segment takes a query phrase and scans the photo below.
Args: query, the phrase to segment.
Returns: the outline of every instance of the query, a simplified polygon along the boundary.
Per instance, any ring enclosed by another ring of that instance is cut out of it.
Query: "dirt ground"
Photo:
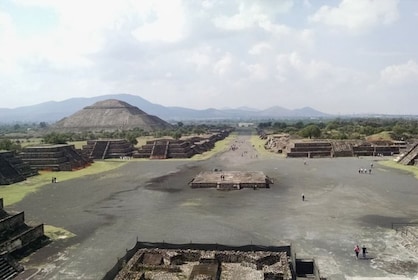
[[[215,243],[233,245],[255,244],[279,246],[291,244],[298,258],[313,257],[318,264],[321,274],[329,279],[363,280],[368,279],[418,279],[418,254],[401,234],[392,228],[392,223],[418,223],[418,180],[411,174],[379,165],[380,158],[343,158],[307,159],[289,159],[273,154],[266,156],[259,155],[249,142],[250,138],[248,131],[241,131],[233,143],[240,148],[219,154],[206,161],[171,160],[132,161],[120,168],[103,174],[93,175],[54,184],[49,184],[8,209],[25,211],[26,220],[62,228],[74,233],[75,237],[57,240],[36,252],[24,261],[26,270],[20,279],[101,279],[105,274],[128,249],[132,248],[137,240],[155,242],[165,241],[172,243]],[[261,171],[274,180],[274,184],[268,189],[229,191],[218,191],[214,189],[191,189],[187,184],[197,173],[216,168],[224,170]],[[367,258],[356,259],[353,249],[356,244],[367,247]],[[373,166],[371,174],[358,173],[359,168],[369,169],[372,162]],[[301,198],[302,192],[305,196],[305,202]]]

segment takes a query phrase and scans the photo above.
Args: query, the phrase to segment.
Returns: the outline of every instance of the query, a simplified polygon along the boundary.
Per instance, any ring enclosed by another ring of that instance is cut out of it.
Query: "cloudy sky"
[[[52,100],[59,101],[75,97],[89,97],[108,94],[127,93],[140,96],[151,102],[167,106],[178,106],[198,109],[247,107],[263,109],[276,105],[291,109],[309,106],[326,113],[339,114],[363,113],[418,114],[418,1],[410,0],[194,0],[0,0],[0,108],[12,108],[36,104]]]

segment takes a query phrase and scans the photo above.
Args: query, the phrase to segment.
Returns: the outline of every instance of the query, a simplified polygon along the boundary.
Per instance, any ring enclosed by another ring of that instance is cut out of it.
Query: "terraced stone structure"
[[[22,160],[30,165],[32,169],[40,170],[63,171],[70,171],[79,169],[87,167],[91,164],[91,160],[83,156],[79,150],[76,150],[74,145],[66,144],[59,144],[55,145],[47,145],[33,146],[25,147],[20,154]]]
[[[418,165],[418,143],[415,143],[411,148],[404,153],[398,161],[398,163],[400,163],[406,165]]]
[[[84,155],[91,159],[119,158],[130,157],[132,156],[134,149],[133,145],[124,139],[109,139],[105,140],[88,140],[86,145],[82,146],[82,151]]]
[[[230,131],[226,130],[222,130],[215,133],[213,133],[207,136],[197,137],[192,137],[185,139],[178,140],[172,139],[159,139],[151,140],[147,141],[145,145],[141,146],[139,150],[133,154],[133,157],[138,158],[160,159],[175,158],[189,158],[196,154],[203,153],[210,150],[214,147],[216,142],[222,140],[229,135]]]
[[[271,280],[276,279],[287,280],[294,279],[291,265],[291,261],[286,251],[253,250],[253,251],[226,248],[222,250],[194,249],[172,249],[144,248],[138,250],[114,279],[116,280],[139,279],[188,279],[192,280],[205,279],[217,280],[221,279],[226,280],[234,279]]]
[[[219,190],[239,190],[245,188],[250,188],[254,189],[263,188],[269,188],[273,181],[261,171],[227,171],[218,170],[214,171],[207,171],[199,173],[195,178],[193,178],[189,184],[191,188],[215,188]]]
[[[13,279],[19,272],[23,270],[23,267],[17,263],[16,259],[22,252],[27,251],[32,247],[37,248],[43,245],[48,238],[44,235],[44,228],[43,224],[35,226],[30,226],[25,223],[24,212],[14,213],[10,213],[4,210],[2,197],[0,200],[0,279]]]
[[[376,144],[370,143],[366,141],[356,140],[292,140],[284,136],[278,137],[270,136],[267,140],[265,147],[271,150],[286,154],[287,157],[304,157],[308,158],[323,157],[343,157],[366,156],[389,156],[399,154],[402,147],[403,146],[396,143]]]
[[[51,126],[51,130],[61,132],[69,131],[73,132],[94,131],[111,131],[137,129],[141,129],[148,132],[152,131],[168,129],[172,128],[172,125],[155,116],[149,115],[138,108],[120,100],[112,99],[108,99],[86,107],[72,115],[61,120]]]
[[[37,171],[32,169],[28,164],[23,162],[21,157],[14,152],[6,151],[0,151],[0,185],[7,185],[22,181],[31,176],[38,175]]]

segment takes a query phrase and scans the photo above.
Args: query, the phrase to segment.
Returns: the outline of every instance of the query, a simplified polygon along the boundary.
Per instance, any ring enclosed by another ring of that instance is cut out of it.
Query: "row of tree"
[[[63,144],[75,141],[82,141],[100,139],[125,139],[134,145],[138,143],[137,138],[145,136],[151,136],[156,138],[169,137],[176,139],[180,139],[182,136],[193,135],[199,135],[207,133],[214,129],[221,129],[229,127],[224,124],[220,125],[212,124],[194,124],[186,125],[179,121],[173,130],[162,130],[151,132],[144,131],[143,129],[137,128],[130,130],[102,131],[95,132],[87,131],[79,133],[73,132],[51,132],[45,133],[46,125],[38,124],[20,124],[18,127],[9,125],[0,126],[0,146],[0,150],[21,150],[20,140],[11,141],[19,136],[26,135],[26,141],[30,141],[34,134],[38,134],[42,135],[42,143],[51,144]],[[44,129],[44,133],[40,132]],[[1,138],[1,134],[5,135]]]
[[[390,133],[393,139],[404,140],[418,137],[418,119],[366,118],[351,119],[337,119],[325,121],[321,120],[315,121],[301,121],[275,122],[269,121],[259,123],[258,128],[274,133],[283,133],[296,134],[302,137],[309,138],[345,139],[362,139],[368,136],[380,133],[385,131]]]

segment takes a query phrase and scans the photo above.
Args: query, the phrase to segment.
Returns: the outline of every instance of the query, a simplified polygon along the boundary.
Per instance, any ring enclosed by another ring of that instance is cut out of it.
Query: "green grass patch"
[[[382,132],[368,136],[366,137],[367,141],[391,141],[393,140],[391,134],[391,132],[387,131],[382,131]]]
[[[261,139],[258,134],[253,134],[251,137],[250,141],[253,146],[257,151],[258,154],[262,157],[266,157],[276,155],[274,156],[279,155],[274,153],[273,153],[265,148],[264,146],[266,142],[266,140],[265,139]]]
[[[20,201],[28,194],[33,193],[37,191],[42,187],[46,185],[51,183],[51,178],[56,177],[58,182],[66,181],[72,179],[95,174],[101,173],[110,170],[118,168],[127,163],[127,161],[99,161],[94,163],[90,166],[86,168],[74,171],[70,171],[48,172],[42,171],[39,175],[27,178],[27,180],[17,183],[10,185],[4,186],[0,186],[0,197],[4,198],[4,203],[6,206],[11,205]]]
[[[412,173],[418,180],[418,167],[414,166],[411,166],[400,164],[394,161],[379,161],[379,164],[392,168],[395,168],[401,170],[407,171]]]
[[[55,227],[51,225],[44,225],[44,231],[45,235],[49,237],[50,239],[55,240],[66,239],[71,238],[76,236],[75,234],[64,229],[63,228]]]
[[[222,152],[223,152],[229,149],[231,141],[236,138],[237,134],[233,132],[229,136],[222,140],[215,143],[215,147],[211,150],[203,153],[204,154],[199,154],[195,155],[190,159],[194,160],[205,160],[210,158],[216,154]]]
[[[74,145],[76,149],[82,149],[85,144],[86,146],[87,142],[88,141],[70,141],[72,142],[67,142],[69,143],[67,144]]]

